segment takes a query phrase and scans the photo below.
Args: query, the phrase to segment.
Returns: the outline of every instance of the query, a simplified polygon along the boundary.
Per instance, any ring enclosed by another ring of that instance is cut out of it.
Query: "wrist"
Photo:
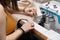
[[[25,33],[25,32],[23,28],[20,28],[20,30],[21,30],[24,35]]]

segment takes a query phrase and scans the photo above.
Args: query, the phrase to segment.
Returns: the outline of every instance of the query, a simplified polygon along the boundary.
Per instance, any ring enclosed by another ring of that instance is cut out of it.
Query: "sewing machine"
[[[60,2],[54,1],[49,1],[51,2],[44,3],[42,7],[40,9],[49,14],[50,16],[50,13],[53,17],[54,15],[55,25],[56,29],[60,29]],[[51,18],[50,20],[52,20]]]

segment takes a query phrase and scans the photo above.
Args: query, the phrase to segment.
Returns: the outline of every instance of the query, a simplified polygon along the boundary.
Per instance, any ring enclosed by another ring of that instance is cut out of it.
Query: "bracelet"
[[[25,32],[21,27],[20,29],[22,30],[23,34],[25,34]]]

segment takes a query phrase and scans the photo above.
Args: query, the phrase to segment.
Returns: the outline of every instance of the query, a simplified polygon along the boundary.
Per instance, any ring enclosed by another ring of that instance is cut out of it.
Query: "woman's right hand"
[[[34,24],[29,22],[27,22],[23,24],[21,28],[26,32],[28,32],[30,30],[34,29]]]
[[[29,7],[25,9],[25,13],[28,15],[35,17],[37,16],[37,13],[35,8],[33,7]]]

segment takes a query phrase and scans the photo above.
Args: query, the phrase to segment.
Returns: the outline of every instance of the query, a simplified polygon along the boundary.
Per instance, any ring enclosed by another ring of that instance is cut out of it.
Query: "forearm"
[[[21,29],[17,29],[15,32],[10,35],[9,34],[6,38],[6,40],[15,40],[24,33],[23,32]]]
[[[6,17],[3,6],[0,4],[0,40],[5,40],[6,34]]]

